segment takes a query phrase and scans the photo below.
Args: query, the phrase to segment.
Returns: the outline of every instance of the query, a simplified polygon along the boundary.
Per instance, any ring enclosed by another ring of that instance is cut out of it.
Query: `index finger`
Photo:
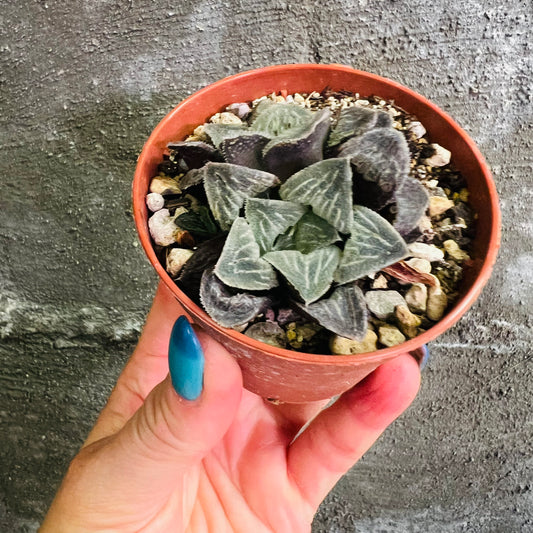
[[[397,418],[411,403],[418,392],[420,381],[420,373],[417,362],[409,354],[404,354],[382,365],[351,390],[343,394],[335,404],[320,413],[302,433],[294,441],[288,449],[288,472],[306,500],[316,508],[336,483],[362,456],[378,438],[391,422]]]

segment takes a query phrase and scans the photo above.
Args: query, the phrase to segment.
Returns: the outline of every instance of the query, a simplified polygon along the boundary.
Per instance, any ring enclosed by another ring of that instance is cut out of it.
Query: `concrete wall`
[[[531,446],[533,265],[532,230],[532,13],[530,0],[405,1],[401,0],[272,1],[244,0],[149,1],[129,0],[0,0],[0,186],[0,322],[2,371],[0,377],[0,531],[35,531],[66,467],[96,417],[137,338],[157,280],[137,242],[131,214],[130,187],[136,157],[152,128],[176,103],[200,87],[237,71],[277,63],[303,62],[342,63],[395,79],[426,96],[452,115],[477,142],[493,170],[502,201],[504,224],[502,250],[493,278],[476,305],[458,325],[431,345],[432,359],[416,403],[342,481],[319,509],[313,532],[516,532],[533,530],[533,467]]]

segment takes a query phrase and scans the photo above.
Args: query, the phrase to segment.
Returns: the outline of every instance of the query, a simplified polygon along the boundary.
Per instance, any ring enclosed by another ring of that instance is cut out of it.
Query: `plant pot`
[[[423,97],[395,82],[372,74],[339,65],[296,64],[275,66],[249,71],[226,78],[198,91],[174,108],[157,126],[147,141],[138,160],[133,185],[134,218],[144,250],[160,277],[198,325],[223,344],[237,359],[242,368],[245,388],[266,398],[287,402],[306,402],[329,398],[345,391],[361,380],[381,364],[403,353],[416,351],[454,325],[475,301],[490,276],[500,243],[500,215],[496,190],[488,166],[472,140],[447,114]],[[220,327],[195,303],[179,289],[158,260],[153,248],[147,223],[148,215],[145,200],[151,179],[155,174],[168,142],[183,139],[212,116],[234,102],[250,101],[266,94],[285,90],[289,93],[320,91],[327,87],[336,90],[346,90],[365,95],[377,95],[396,104],[417,117],[427,129],[431,142],[439,143],[451,151],[453,166],[465,176],[470,193],[470,203],[478,216],[477,235],[473,244],[471,264],[465,268],[459,297],[441,320],[422,334],[400,345],[365,354],[336,356],[301,353],[274,347],[257,341],[233,330]]]

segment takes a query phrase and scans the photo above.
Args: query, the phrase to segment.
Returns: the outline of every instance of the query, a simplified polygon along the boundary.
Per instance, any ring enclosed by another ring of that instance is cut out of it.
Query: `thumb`
[[[195,465],[222,439],[235,417],[242,394],[242,376],[238,364],[222,345],[200,330],[197,335],[183,315],[174,324],[169,345],[169,376],[148,395],[144,403],[114,438],[111,445],[117,452],[118,468],[126,466],[131,488],[140,487],[144,494],[152,487],[160,496],[165,489],[171,490],[175,488],[177,475]]]

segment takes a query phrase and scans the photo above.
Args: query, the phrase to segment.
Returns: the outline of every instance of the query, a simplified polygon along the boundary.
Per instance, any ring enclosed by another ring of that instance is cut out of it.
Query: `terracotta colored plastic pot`
[[[139,158],[133,184],[134,215],[141,242],[150,261],[163,281],[197,323],[226,346],[238,360],[242,370],[246,388],[264,397],[287,402],[304,402],[328,398],[347,390],[384,362],[404,353],[415,351],[447,330],[466,312],[476,299],[490,276],[500,242],[500,215],[496,190],[488,166],[472,140],[447,114],[423,97],[397,83],[375,75],[340,65],[297,64],[275,66],[249,71],[226,78],[200,90],[182,102],[165,117],[154,130],[145,145]],[[470,201],[478,216],[477,236],[472,251],[472,264],[465,270],[459,298],[438,323],[422,334],[398,346],[360,355],[340,356],[307,354],[277,348],[257,341],[235,331],[219,326],[196,304],[177,287],[158,260],[152,246],[147,223],[148,214],[144,199],[168,141],[183,140],[198,125],[204,123],[214,114],[234,102],[250,101],[266,94],[287,90],[289,94],[319,91],[327,88],[357,92],[363,96],[377,95],[391,100],[410,113],[415,114],[427,129],[430,139],[451,151],[453,164],[466,178],[470,192]]]

